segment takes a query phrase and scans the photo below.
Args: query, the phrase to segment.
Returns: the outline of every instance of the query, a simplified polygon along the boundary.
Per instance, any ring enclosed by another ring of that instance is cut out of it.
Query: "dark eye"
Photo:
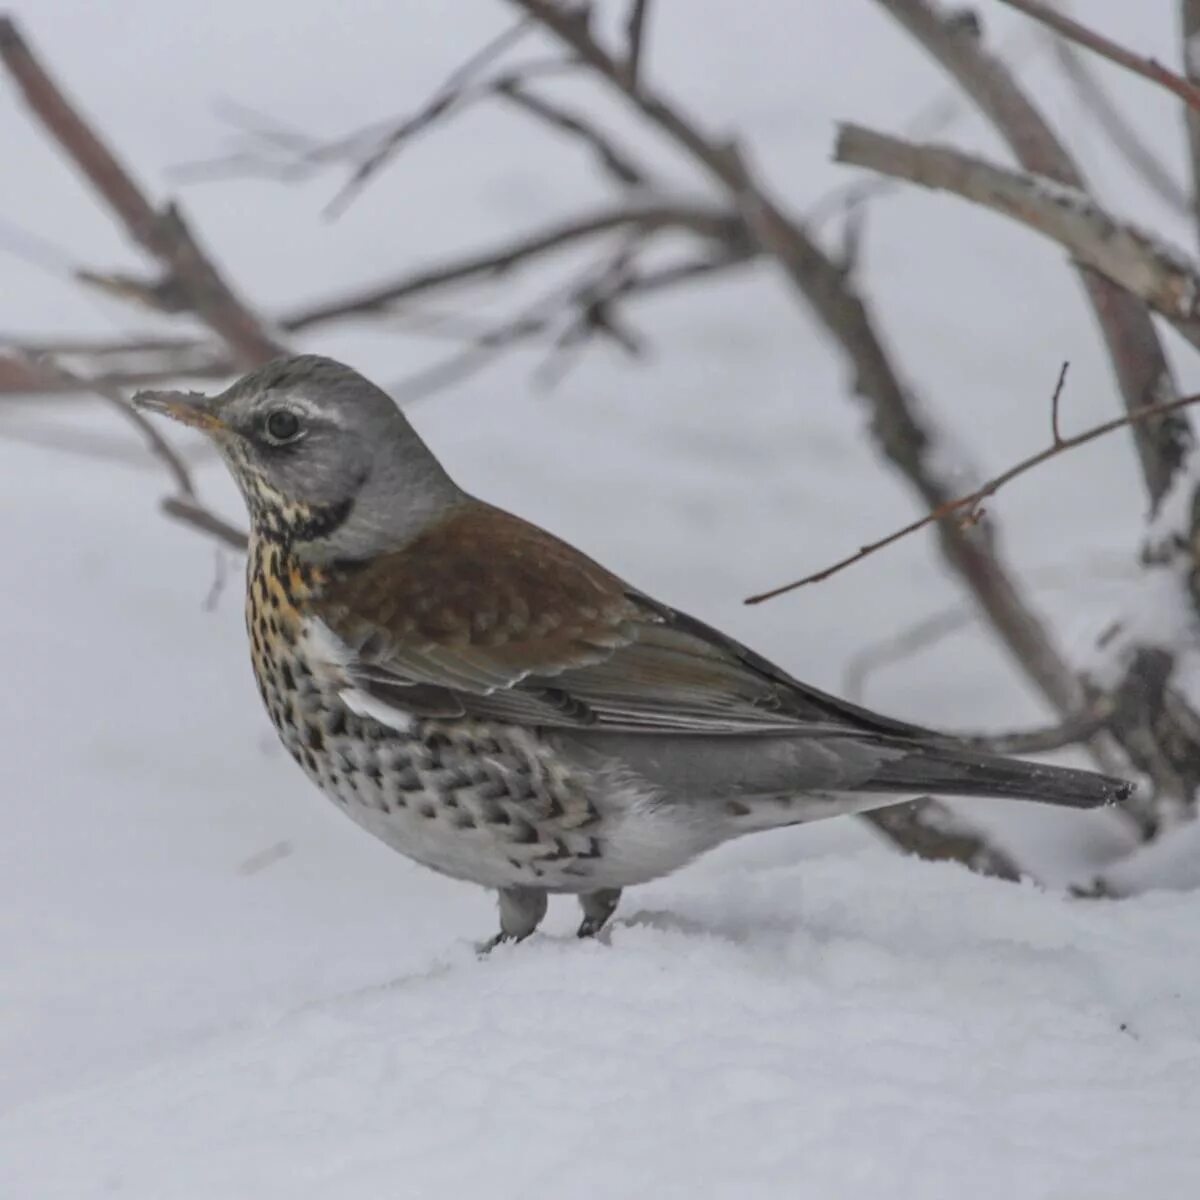
[[[267,439],[276,444],[285,444],[296,439],[302,432],[301,422],[299,418],[293,411],[286,409],[278,409],[268,413],[263,426]]]

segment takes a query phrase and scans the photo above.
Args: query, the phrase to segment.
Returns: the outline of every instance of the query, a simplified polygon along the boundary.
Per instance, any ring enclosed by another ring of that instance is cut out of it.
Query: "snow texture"
[[[110,412],[85,401],[5,403],[0,453],[6,584],[0,595],[0,737],[0,1196],[5,1200],[396,1200],[749,1196],[830,1200],[1183,1200],[1200,1190],[1200,955],[1200,849],[1194,827],[1117,867],[1142,896],[1092,903],[898,858],[851,820],[750,839],[626,897],[608,945],[575,942],[571,904],[554,902],[543,933],[480,962],[471,947],[496,928],[491,897],[423,871],[368,838],[313,792],[275,742],[250,680],[236,572],[209,613],[213,547],[154,510],[169,483]],[[846,371],[775,274],[762,269],[638,309],[657,354],[637,365],[598,347],[549,395],[529,384],[539,355],[525,351],[413,410],[414,419],[464,485],[565,535],[639,585],[738,636],[816,685],[838,691],[853,653],[961,600],[927,538],[911,538],[828,582],[755,609],[742,596],[829,563],[916,513],[911,495],[874,460]],[[324,136],[417,106],[455,63],[509,19],[496,0],[439,4],[189,3],[16,0],[29,35],[159,196],[173,187],[167,168],[220,149],[213,98],[230,97]],[[1091,320],[1059,252],[991,215],[912,188],[871,204],[862,275],[906,380],[984,478],[1048,442],[1049,395],[1063,358],[1072,363],[1061,415],[1068,431],[1112,416],[1119,402]],[[275,311],[591,208],[601,198],[590,157],[509,111],[479,112],[413,146],[337,223],[319,217],[335,179],[288,188],[262,180],[188,186],[181,194],[196,228],[253,303]],[[896,128],[945,87],[937,73],[866,0],[810,6],[692,0],[654,6],[647,69],[714,129],[736,129],[797,213],[849,177],[827,161],[836,119]],[[1121,596],[1111,575],[1132,572],[1144,507],[1130,447],[1117,435],[1061,459],[993,499],[1007,555],[1038,586],[1036,601],[1081,657]],[[6,248],[0,329],[106,335],[155,325],[63,280],[62,262],[135,270],[140,260],[5,92],[0,109]],[[866,702],[905,718],[956,728],[1014,728],[1047,717],[987,636],[973,626],[868,680]],[[962,806],[1044,880],[1085,879],[1129,848],[1114,817],[991,803]],[[1020,67],[1081,154],[1103,200],[1184,244],[1193,234],[1129,178],[1026,37]],[[305,342],[393,383],[447,354],[445,342],[391,328],[334,330]],[[1088,20],[1167,62],[1177,59],[1173,7],[1094,0]],[[1182,173],[1180,117],[1172,98],[1111,72],[1117,100]],[[181,438],[206,499],[238,516],[234,490],[201,442]],[[491,296],[445,297],[444,309],[485,320],[530,287],[514,278]],[[693,170],[635,131],[634,141],[681,193],[701,187]],[[960,113],[948,135],[970,150],[998,153],[983,123]],[[628,114],[575,87],[570,97],[628,132]],[[1021,21],[992,5],[985,15],[1001,43],[1023,32]],[[1179,358],[1180,387],[1200,387],[1194,362]]]

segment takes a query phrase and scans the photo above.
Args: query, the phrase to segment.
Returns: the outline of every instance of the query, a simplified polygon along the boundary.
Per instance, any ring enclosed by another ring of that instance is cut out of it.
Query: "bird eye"
[[[265,420],[263,428],[267,439],[273,443],[279,445],[285,444],[296,439],[302,432],[300,419],[293,411],[286,409],[277,409],[268,414]]]

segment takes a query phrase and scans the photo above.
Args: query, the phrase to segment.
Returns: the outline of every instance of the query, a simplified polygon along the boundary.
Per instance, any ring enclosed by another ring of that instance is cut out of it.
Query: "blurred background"
[[[420,871],[345,823],[292,769],[259,708],[243,638],[239,555],[157,511],[172,482],[132,428],[94,395],[0,395],[0,508],[4,527],[2,777],[3,1072],[0,1099],[15,1115],[7,1129],[47,1151],[71,1120],[36,1105],[157,1062],[215,1032],[408,973],[467,967],[469,940],[491,929],[491,897]],[[614,242],[572,245],[523,269],[296,334],[291,345],[344,359],[393,391],[462,486],[551,529],[648,591],[745,641],[806,681],[916,722],[965,731],[1020,730],[1055,718],[981,621],[925,531],[826,581],[753,608],[743,598],[823,567],[925,510],[903,478],[879,459],[850,366],[777,267],[763,257],[631,300],[620,311],[628,336],[560,340],[561,324],[473,357],[479,339],[566,288]],[[448,4],[15,1],[8,9],[38,57],[157,203],[177,197],[197,238],[247,305],[268,320],[440,266],[628,200],[587,143],[507,103],[479,103],[415,136],[331,217],[354,165],[347,157],[298,169],[305,150],[417,113],[463,60],[513,24],[512,8],[495,0]],[[1011,162],[1007,148],[927,54],[872,0],[781,5],[770,0],[663,0],[651,7],[640,71],[715,141],[734,136],[764,185],[833,257],[854,246],[852,278],[937,434],[942,473],[967,489],[1048,443],[1050,395],[1064,359],[1070,362],[1060,415],[1066,433],[1119,414],[1122,402],[1092,314],[1060,248],[986,210],[906,185],[875,189],[850,214],[844,193],[875,178],[830,160],[837,124],[846,120]],[[200,334],[204,326],[129,302],[113,275],[147,276],[146,260],[9,85],[0,90],[0,336],[8,346]],[[1057,459],[987,502],[1007,560],[1068,654],[1083,663],[1135,579],[1148,502],[1124,431]],[[1104,206],[1192,252],[1196,227],[1129,166],[1065,72],[1044,30],[998,2],[981,4],[982,34],[1067,141]],[[629,909],[682,909],[707,935],[734,934],[699,896],[752,895],[747,923],[775,905],[755,875],[811,861],[837,894],[903,869],[868,828],[847,820],[726,849],[679,879],[646,888]],[[1119,821],[973,805],[980,827],[1044,882],[1084,878],[1133,845]],[[719,208],[727,198],[604,83],[577,73],[547,80],[546,92],[652,169],[660,195]],[[1087,63],[1139,137],[1185,188],[1190,173],[1181,104],[1166,92],[1092,57]],[[1180,64],[1177,4],[1091,0],[1087,23],[1165,63]],[[244,527],[236,491],[206,446],[169,430],[208,507]],[[938,635],[918,652],[861,676],[859,655],[932,621]],[[1200,386],[1193,350],[1165,326],[1161,334],[1182,394]],[[656,240],[645,264],[686,260],[687,234]],[[500,63],[548,59],[553,43],[534,32]],[[625,6],[598,4],[597,36],[620,39]],[[107,276],[108,286],[80,284],[80,269]]]

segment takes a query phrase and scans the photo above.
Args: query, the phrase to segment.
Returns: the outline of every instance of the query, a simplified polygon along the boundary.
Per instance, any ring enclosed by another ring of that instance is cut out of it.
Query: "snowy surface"
[[[629,893],[608,946],[575,943],[568,903],[554,903],[543,934],[480,963],[470,950],[496,920],[489,896],[422,871],[360,833],[312,791],[275,743],[250,681],[235,573],[211,613],[212,547],[153,511],[167,483],[107,411],[85,402],[5,404],[0,469],[6,563],[0,642],[8,685],[0,695],[0,1197],[16,1200],[620,1196],[946,1198],[1192,1197],[1200,1186],[1195,1097],[1200,1093],[1200,893],[1158,891],[1119,903],[1089,903],[900,859],[846,821],[730,846],[675,877]],[[662,598],[727,629],[817,685],[837,690],[855,651],[959,601],[928,542],[913,538],[826,584],[751,610],[740,597],[833,560],[913,511],[911,497],[873,462],[843,368],[774,276],[765,270],[647,306],[640,315],[657,353],[641,366],[598,349],[548,395],[529,386],[537,356],[526,352],[418,407],[414,417],[463,484],[558,531]],[[208,4],[24,0],[15,6],[30,35],[150,184],[166,194],[169,167],[221,148],[213,99],[229,96],[328,135],[418,103],[458,59],[507,17],[493,0],[445,5]],[[1048,395],[1063,357],[1072,360],[1062,419],[1069,430],[1113,414],[1115,390],[1078,290],[1053,248],[951,200],[898,190],[872,206],[864,265],[876,308],[908,376],[978,471],[992,472],[1046,443]],[[277,310],[591,207],[602,199],[587,159],[510,116],[482,114],[420,144],[334,225],[318,217],[335,179],[287,190],[263,181],[190,186],[183,196],[197,226],[253,302]],[[945,90],[940,75],[864,0],[809,6],[661,2],[649,68],[713,126],[741,129],[775,186],[802,212],[848,176],[826,160],[838,118],[896,129]],[[1079,657],[1115,606],[1139,536],[1137,475],[1127,445],[1113,437],[1023,481],[993,502],[1010,555]],[[957,728],[1018,727],[1046,716],[999,652],[970,624],[920,657],[872,676],[865,699],[895,714]],[[0,218],[57,246],[65,260],[111,270],[138,259],[3,92],[0,129],[7,160]],[[986,10],[1038,97],[1078,144],[1105,203],[1184,245],[1194,238],[1113,161],[1020,23]],[[1123,847],[1111,818],[980,803],[971,808],[1046,879],[1084,877]],[[112,334],[150,322],[74,287],[27,255],[4,254],[0,330]],[[329,333],[308,343],[395,382],[447,353],[446,344],[383,329]],[[1090,19],[1171,62],[1174,5],[1093,0]],[[1169,98],[1114,73],[1112,84],[1141,129],[1182,171],[1180,118]],[[1200,842],[1182,835],[1166,872],[1153,850],[1127,865],[1131,879],[1196,887]],[[234,490],[198,443],[186,443],[206,498],[235,516]],[[965,113],[938,136],[1000,155],[984,126]],[[685,164],[661,162],[682,188],[697,183]],[[1194,365],[1180,357],[1181,384],[1200,386]]]

